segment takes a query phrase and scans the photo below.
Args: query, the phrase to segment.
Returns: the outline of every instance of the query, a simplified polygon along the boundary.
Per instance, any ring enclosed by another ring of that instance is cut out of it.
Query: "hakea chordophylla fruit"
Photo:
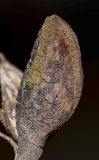
[[[3,53],[0,53],[0,124],[2,127],[0,129],[0,138],[4,139],[5,141],[6,142],[13,147],[14,151],[14,153],[15,155],[17,150],[17,146],[18,136],[16,126],[16,120],[15,116],[16,112],[15,111],[16,103],[16,99],[18,91],[19,86],[21,81],[22,76],[22,72],[16,67],[9,62],[4,56]],[[2,128],[3,126],[3,130]]]
[[[18,142],[19,147],[18,149],[17,160],[38,160],[41,155],[43,146],[49,133],[57,129],[58,127],[63,125],[72,115],[79,101],[81,95],[83,82],[83,74],[81,62],[81,55],[79,46],[77,38],[75,34],[69,25],[62,19],[56,15],[51,16],[46,18],[44,24],[39,32],[32,51],[31,53],[31,57],[27,65],[27,67],[24,73],[18,93],[16,111],[17,128],[19,137]]]

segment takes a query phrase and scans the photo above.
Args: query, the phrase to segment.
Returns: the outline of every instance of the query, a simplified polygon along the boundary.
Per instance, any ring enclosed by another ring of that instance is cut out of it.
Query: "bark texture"
[[[81,62],[81,57],[80,50],[77,38],[75,34],[72,30],[70,26],[62,19],[56,15],[52,15],[54,16],[47,17],[39,33],[34,45],[29,62],[28,61],[27,67],[24,73],[19,90],[17,99],[16,112],[16,118],[18,134],[18,154],[16,158],[18,160],[38,160],[42,152],[42,148],[49,134],[49,133],[63,125],[72,116],[81,96],[83,80],[83,74]]]

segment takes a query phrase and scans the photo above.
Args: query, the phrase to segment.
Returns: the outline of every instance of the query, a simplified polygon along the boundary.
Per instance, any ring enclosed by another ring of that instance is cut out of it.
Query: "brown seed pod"
[[[17,122],[17,126],[19,138],[18,160],[38,160],[42,152],[42,148],[49,133],[56,129],[60,126],[64,124],[70,118],[78,104],[82,91],[83,75],[81,63],[81,56],[79,46],[76,35],[72,30],[70,26],[62,19],[56,15],[52,15],[54,16],[47,17],[39,33],[31,54],[31,57],[28,63],[22,79],[18,94],[17,101],[16,116]]]

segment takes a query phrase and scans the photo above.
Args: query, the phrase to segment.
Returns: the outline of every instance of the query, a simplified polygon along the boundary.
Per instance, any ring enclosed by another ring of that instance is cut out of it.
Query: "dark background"
[[[94,0],[32,0],[24,0],[18,1],[14,0],[6,1],[0,1],[0,51],[4,52],[4,53],[9,60],[17,66],[24,71],[26,64],[29,59],[31,50],[36,37],[38,32],[42,25],[44,21],[45,17],[51,15],[55,13],[65,19],[71,26],[76,33],[78,38],[81,50],[82,56],[82,62],[84,74],[84,84],[82,96],[79,104],[74,115],[72,117],[68,123],[63,126],[61,130],[56,133],[53,137],[48,140],[45,146],[43,155],[42,155],[41,159],[48,160],[94,160],[99,160],[99,23],[99,5],[98,1]],[[6,152],[6,156],[8,153],[6,146],[4,151],[2,146],[0,146],[0,154],[2,157],[0,160],[5,160],[3,152]]]

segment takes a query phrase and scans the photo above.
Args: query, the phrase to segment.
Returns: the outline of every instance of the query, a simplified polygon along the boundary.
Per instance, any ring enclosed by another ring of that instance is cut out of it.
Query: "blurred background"
[[[20,0],[22,1],[16,0],[0,0],[0,52],[3,52],[8,59],[14,64],[24,71],[26,64],[29,59],[31,50],[36,37],[38,32],[42,25],[46,17],[53,14],[57,14],[67,21],[71,26],[76,33],[78,38],[81,50],[82,56],[82,62],[84,74],[84,84],[82,96],[78,106],[75,113],[72,117],[55,135],[50,137],[46,144],[44,148],[44,153],[40,159],[43,160],[77,160],[98,160],[99,158],[99,5],[98,1],[94,0],[47,0]],[[0,160],[13,160],[13,151],[11,147],[4,143],[2,139],[0,141]]]

